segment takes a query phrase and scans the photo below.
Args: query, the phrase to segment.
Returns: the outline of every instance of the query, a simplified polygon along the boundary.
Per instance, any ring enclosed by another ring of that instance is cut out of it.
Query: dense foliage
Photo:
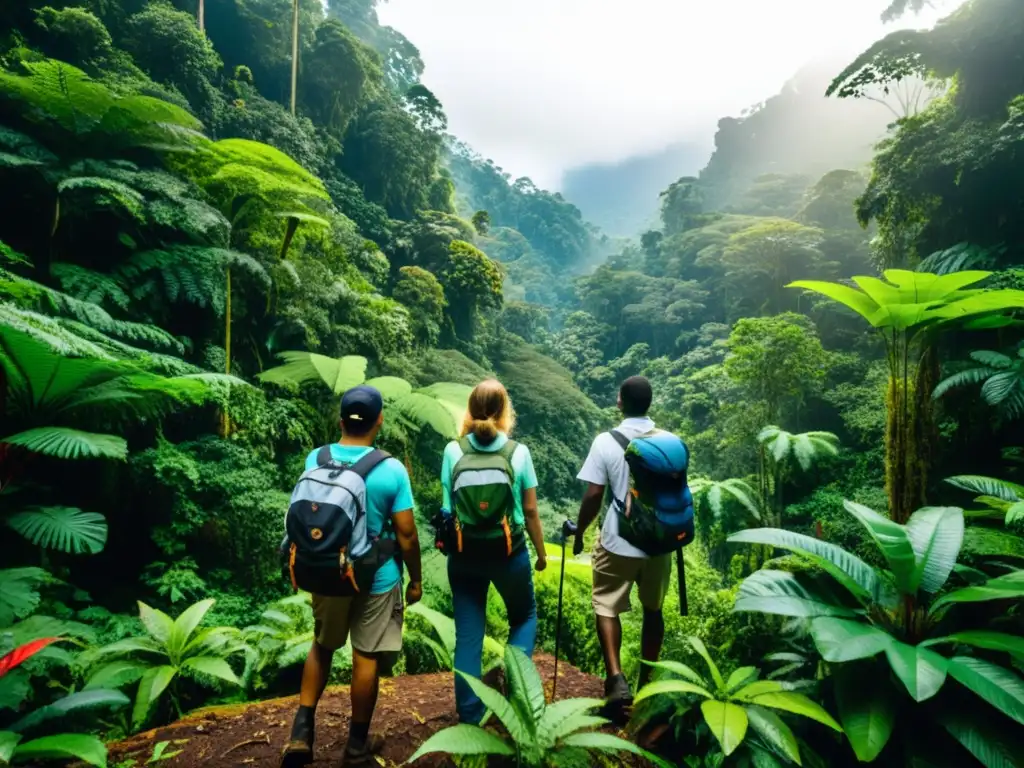
[[[378,22],[375,0],[29,0],[14,7],[0,33],[0,383],[0,557],[0,762],[72,757],[105,766],[103,741],[168,721],[201,704],[292,693],[314,629],[308,595],[288,595],[275,552],[288,493],[310,449],[336,438],[337,395],[364,380],[380,388],[388,406],[380,443],[410,469],[421,527],[440,504],[440,451],[459,423],[469,388],[491,374],[505,382],[517,410],[517,438],[531,446],[551,558],[562,555],[555,534],[579,490],[574,477],[594,435],[613,423],[617,383],[635,373],[652,379],[655,422],[687,439],[700,539],[685,552],[689,613],[681,615],[676,577],[667,598],[664,661],[638,702],[631,734],[663,757],[693,765],[1018,765],[1024,711],[1022,414],[1022,145],[1024,24],[1014,0],[970,0],[932,31],[893,33],[837,75],[825,102],[826,78],[811,68],[750,113],[722,120],[708,167],[662,192],[659,225],[632,242],[607,239],[566,198],[509,175],[448,133],[443,104],[419,81],[425,65],[412,41]],[[503,663],[512,682],[508,700],[473,681],[512,739],[464,729],[440,733],[420,751],[512,755],[528,764],[577,764],[637,746],[592,729],[605,724],[587,699],[546,704],[534,667],[501,644],[508,622],[497,599],[488,606],[486,664]],[[397,675],[451,668],[454,631],[443,557],[426,551],[424,601],[409,613]],[[589,600],[587,558],[566,563],[561,651],[586,672],[603,671]],[[540,647],[553,648],[560,574],[555,567],[536,575]],[[639,671],[640,610],[623,616],[624,670]],[[877,119],[845,121],[853,99],[877,101]],[[346,681],[352,659],[338,653],[331,680]],[[893,19],[924,4],[910,0],[887,9]],[[865,144],[885,134],[867,170]]]

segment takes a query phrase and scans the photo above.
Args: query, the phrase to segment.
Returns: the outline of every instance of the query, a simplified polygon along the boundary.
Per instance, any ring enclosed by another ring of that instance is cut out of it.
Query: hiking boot
[[[633,700],[629,685],[624,675],[620,673],[605,679],[605,704],[600,714],[618,724],[628,720],[628,711],[632,704]]]
[[[375,764],[375,756],[381,752],[385,742],[384,736],[377,734],[370,734],[362,744],[356,744],[350,737],[344,753],[342,765],[348,768]]]
[[[505,683],[504,671],[501,666],[496,666],[482,676],[481,681],[489,687],[497,691],[503,695],[507,694]]]
[[[280,768],[300,768],[309,764],[313,761],[314,732],[314,716],[304,716],[301,712],[296,715],[289,741],[285,745],[281,755]]]

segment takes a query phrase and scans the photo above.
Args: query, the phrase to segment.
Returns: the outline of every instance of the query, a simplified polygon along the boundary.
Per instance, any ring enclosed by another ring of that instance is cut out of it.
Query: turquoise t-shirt
[[[389,458],[374,468],[366,478],[367,494],[367,526],[369,534],[376,536],[381,534],[386,520],[397,513],[413,508],[414,502],[409,476],[403,464],[395,458]],[[391,560],[377,569],[370,594],[383,594],[392,590],[401,580],[401,572],[396,561]],[[347,446],[336,443],[331,445],[331,455],[334,460],[349,464],[354,463],[372,449],[364,446]],[[307,457],[305,465],[306,472],[316,466],[318,450],[314,450]]]
[[[538,483],[530,451],[526,445],[519,443],[511,456],[511,463],[514,474],[514,500],[513,523],[521,526],[525,524],[522,499],[524,492],[537,487]],[[451,496],[452,476],[456,463],[464,456],[457,440],[448,444],[444,452],[441,474],[442,494],[442,508],[448,513],[451,509]],[[481,445],[473,434],[468,435],[471,445],[477,450],[484,452],[494,452],[499,450],[509,441],[506,433],[499,433],[497,438],[490,445]]]

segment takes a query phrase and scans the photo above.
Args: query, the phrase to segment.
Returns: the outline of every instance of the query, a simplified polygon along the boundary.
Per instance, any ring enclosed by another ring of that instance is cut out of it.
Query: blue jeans
[[[448,574],[453,597],[454,617],[456,632],[454,668],[467,675],[480,678],[482,670],[482,658],[488,589],[492,582],[505,604],[510,626],[508,642],[532,657],[537,633],[537,615],[532,576],[532,567],[528,548],[525,544],[510,559],[495,561],[467,561],[457,556],[448,559]],[[461,723],[479,724],[487,709],[461,676],[455,675],[456,708]]]

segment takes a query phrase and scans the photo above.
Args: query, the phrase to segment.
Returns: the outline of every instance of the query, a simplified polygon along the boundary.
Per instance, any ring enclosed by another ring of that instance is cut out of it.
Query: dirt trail
[[[114,766],[124,760],[133,759],[140,768],[150,759],[154,744],[170,739],[167,751],[182,749],[180,754],[158,763],[166,768],[240,768],[244,766],[276,766],[280,750],[289,734],[298,696],[199,710],[172,724],[141,733],[125,741],[110,745],[109,765]],[[403,764],[430,735],[457,722],[454,712],[454,693],[451,673],[383,679],[372,728],[374,732],[384,734],[388,740],[377,762],[383,768],[391,768]],[[348,731],[350,700],[347,685],[328,689],[318,709],[317,722],[317,739],[314,768],[336,768],[340,765]],[[558,698],[603,697],[603,682],[564,663],[559,663]],[[535,660],[549,697],[554,661],[552,656],[538,655]],[[417,767],[452,765],[445,757],[431,756],[417,763]]]

